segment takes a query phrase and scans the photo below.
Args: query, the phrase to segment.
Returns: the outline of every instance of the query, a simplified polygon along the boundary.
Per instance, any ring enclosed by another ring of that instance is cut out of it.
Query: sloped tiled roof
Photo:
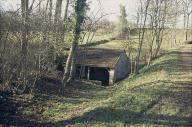
[[[77,53],[77,59],[76,64],[89,66],[96,67],[105,67],[114,68],[118,60],[120,55],[123,53],[125,53],[124,50],[109,49],[93,48],[89,48],[85,50],[81,49],[80,48],[78,52]]]

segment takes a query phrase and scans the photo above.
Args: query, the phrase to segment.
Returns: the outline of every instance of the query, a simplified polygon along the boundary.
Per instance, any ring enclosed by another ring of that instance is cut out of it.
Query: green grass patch
[[[68,97],[50,97],[29,107],[25,108],[25,114],[30,116],[30,113],[39,114],[41,118],[47,119],[48,123],[45,125],[54,126],[68,126],[79,127],[90,126],[101,127],[99,126],[114,127],[118,126],[121,127],[127,126],[138,127],[147,126],[151,127],[156,126],[190,126],[190,112],[192,111],[190,97],[191,99],[191,90],[192,88],[189,79],[180,81],[179,76],[188,76],[192,72],[181,73],[178,66],[180,61],[179,50],[174,50],[154,60],[150,66],[146,66],[140,70],[140,74],[137,75],[131,78],[126,79],[113,86],[105,88],[106,87],[97,86],[93,84],[77,84],[69,88],[68,87],[68,92],[74,96]],[[38,109],[37,107],[41,107],[43,109]],[[42,110],[41,114],[39,112]]]

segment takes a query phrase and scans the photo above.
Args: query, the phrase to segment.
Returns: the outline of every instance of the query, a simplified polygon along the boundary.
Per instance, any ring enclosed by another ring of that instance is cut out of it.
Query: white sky
[[[90,8],[92,8],[92,12],[93,11],[96,13],[99,8],[101,7],[101,12],[103,12],[105,14],[110,14],[109,16],[105,17],[108,19],[112,21],[116,21],[118,20],[118,16],[120,12],[119,9],[120,11],[120,6],[121,4],[126,6],[127,13],[128,15],[128,19],[132,19],[135,11],[136,9],[136,1],[138,0],[88,0],[91,1]],[[115,13],[113,14],[110,13]]]
[[[102,14],[111,14],[107,16],[105,18],[111,21],[118,21],[118,19],[120,7],[121,4],[126,6],[126,10],[128,15],[128,17],[127,17],[129,21],[134,20],[134,16],[136,11],[137,1],[139,0],[88,0],[86,1],[90,2],[90,7],[91,9],[89,13],[88,14],[93,17],[98,12],[96,11],[100,10],[98,14],[97,15],[99,18],[101,15]],[[20,0],[0,0],[0,3],[4,10],[15,10],[20,7]],[[179,21],[178,26],[181,27],[183,23],[182,22],[182,18],[183,20],[182,16],[181,18],[177,20]],[[37,4],[39,1],[40,0],[36,0]],[[30,1],[32,0],[28,0]],[[44,0],[46,1],[48,0]],[[52,0],[54,1],[56,0]]]
[[[120,4],[125,5],[128,14],[128,18],[131,19],[132,19],[132,15],[133,15],[135,11],[136,3],[137,0],[88,0],[89,3],[90,1],[90,7],[91,9],[89,14],[91,15],[95,15],[96,12],[100,9],[98,16],[102,14],[101,13],[105,14],[109,14],[111,15],[106,16],[106,18],[112,21],[117,21],[118,19]],[[20,4],[20,0],[0,0],[1,4],[2,2],[3,9],[7,10],[11,10],[19,8]],[[37,0],[36,0],[37,2],[39,1]],[[112,14],[110,13],[114,13]]]

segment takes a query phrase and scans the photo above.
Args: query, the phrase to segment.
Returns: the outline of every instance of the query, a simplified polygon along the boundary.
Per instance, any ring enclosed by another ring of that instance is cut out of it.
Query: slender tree
[[[120,28],[119,33],[120,31],[120,37],[124,37],[127,35],[124,35],[128,32],[127,29],[128,31],[127,27],[128,28],[127,24],[128,26],[127,21],[126,16],[127,18],[126,10],[125,6],[121,5],[120,6],[120,15],[119,19],[120,23]]]
[[[1,44],[2,34],[2,17],[1,14],[2,16],[1,11],[1,7],[0,10],[0,42]]]
[[[63,0],[57,0],[56,3],[55,13],[54,17],[55,15],[54,20],[54,24],[57,25],[59,25],[57,24],[61,21],[61,17],[62,5]]]
[[[190,21],[190,17],[192,14],[192,0],[181,0],[181,1],[183,8],[184,22],[185,36],[185,40],[186,40],[190,39],[188,38],[189,34],[188,36],[189,32]]]
[[[28,41],[29,27],[28,28],[29,22],[29,10],[28,6],[29,2],[28,0],[21,0],[21,4],[22,16],[22,36],[21,34],[22,38],[21,52],[22,56],[21,62],[22,72],[23,76],[22,76],[24,84],[26,84],[27,67],[27,56],[28,52],[27,49],[28,45]]]
[[[140,30],[138,30],[142,32],[139,32],[139,42],[137,54],[136,59],[135,66],[135,70],[134,68],[135,73],[138,73],[139,69],[140,59],[142,48],[144,41],[145,31],[147,18],[148,10],[149,5],[151,0],[147,0],[145,4],[144,5],[145,11],[144,9],[144,14],[140,13],[142,14],[139,15],[143,16],[141,18]],[[142,2],[140,0],[141,5],[142,6]],[[141,6],[141,11],[142,13],[142,10],[143,6],[142,8]]]
[[[61,41],[64,41],[64,38],[67,27],[66,28],[67,24],[68,11],[69,7],[69,0],[66,0],[64,13],[63,22],[62,28],[63,28],[61,32]]]
[[[53,48],[54,46],[53,52],[54,62],[56,59],[57,54],[56,52],[58,43],[60,39],[60,35],[59,37],[61,30],[61,18],[62,6],[63,0],[57,0],[56,3],[55,11],[54,18],[54,24],[53,33],[54,37],[52,38],[54,38],[53,43]]]
[[[76,56],[78,47],[78,43],[80,38],[81,28],[81,26],[85,19],[86,9],[86,0],[76,0],[75,3],[75,8],[74,6],[75,10],[75,23],[73,29],[73,38],[72,43],[69,54],[68,58],[66,63],[65,70],[62,83],[63,84],[62,87],[63,89],[64,88],[67,82],[68,82],[74,79],[75,66],[76,62]],[[62,88],[62,93],[63,91],[63,90]]]
[[[170,0],[151,0],[151,3],[149,7],[149,11],[148,14],[150,18],[149,19],[149,23],[148,27],[151,29],[147,32],[150,33],[150,37],[148,38],[149,44],[149,55],[148,64],[149,66],[152,59],[157,57],[158,56],[162,43],[165,29],[164,31],[165,24],[167,23],[168,17],[170,22],[172,18],[177,18],[171,7],[173,6],[167,6],[172,4],[172,1]]]

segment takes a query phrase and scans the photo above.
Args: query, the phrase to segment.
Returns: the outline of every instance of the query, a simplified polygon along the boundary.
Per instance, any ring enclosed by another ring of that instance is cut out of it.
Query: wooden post
[[[115,70],[114,69],[110,69],[109,71],[108,69],[109,75],[109,85],[112,85],[115,81],[116,80],[115,77],[116,79],[115,74]]]
[[[90,78],[90,67],[88,67],[87,80],[91,79]]]

